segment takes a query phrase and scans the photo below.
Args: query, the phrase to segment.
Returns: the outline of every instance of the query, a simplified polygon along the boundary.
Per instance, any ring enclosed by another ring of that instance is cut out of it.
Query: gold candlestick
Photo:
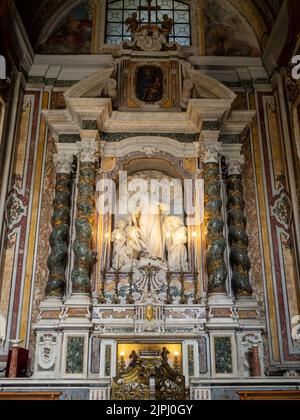
[[[100,295],[98,299],[100,304],[106,304],[105,289],[106,272],[106,270],[104,270],[102,274],[100,293]]]
[[[104,252],[104,268],[102,274],[100,289],[100,295],[98,299],[100,304],[106,304],[107,301],[105,295],[105,286],[107,267],[107,255],[109,239],[109,233],[107,233],[103,236],[105,237]]]
[[[126,298],[126,303],[130,305],[134,304],[135,302],[134,298],[133,297],[133,269],[132,269],[129,275],[129,293]]]
[[[194,297],[193,304],[197,305],[200,304],[199,288],[198,285],[198,273],[196,270],[194,273]]]
[[[119,370],[120,375],[121,374],[125,373],[126,368],[125,353],[123,352],[120,353]]]
[[[171,285],[172,275],[169,269],[169,267],[167,273],[166,277],[167,285],[167,290],[165,304],[169,305],[173,303],[173,299],[171,293]]]
[[[193,304],[198,304],[200,303],[199,290],[198,280],[197,253],[197,235],[196,231],[193,232],[194,244],[194,297]]]
[[[182,267],[181,270],[180,280],[181,286],[181,293],[180,304],[184,305],[188,303],[188,299],[186,295],[185,294],[185,278],[184,273]]]
[[[120,276],[119,267],[116,272],[115,281],[114,294],[112,299],[112,303],[116,305],[120,304],[119,291],[119,274]]]
[[[179,373],[181,369],[180,370],[180,365],[179,354],[180,353],[176,352],[174,354],[174,359],[173,368],[175,372]]]

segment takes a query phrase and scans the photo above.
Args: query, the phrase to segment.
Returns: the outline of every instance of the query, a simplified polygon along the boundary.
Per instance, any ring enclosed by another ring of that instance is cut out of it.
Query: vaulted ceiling
[[[226,0],[245,18],[254,31],[261,45],[265,44],[266,40],[269,36],[283,1],[284,0]],[[23,21],[33,45],[35,45],[43,28],[46,24],[53,16],[57,16],[59,10],[63,11],[73,3],[75,5],[81,2],[78,0],[15,0]],[[198,1],[203,2],[206,0],[199,0]]]

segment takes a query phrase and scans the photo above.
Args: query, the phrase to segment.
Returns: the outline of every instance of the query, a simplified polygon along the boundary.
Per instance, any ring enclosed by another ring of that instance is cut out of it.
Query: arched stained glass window
[[[126,20],[136,11],[139,17],[139,21],[144,24],[148,24],[149,14],[149,9],[151,6],[151,24],[159,24],[163,21],[163,17],[166,13],[175,23],[170,39],[171,42],[176,42],[183,46],[190,46],[191,44],[190,5],[182,1],[172,0],[107,0],[106,30],[106,44],[118,45],[127,40],[131,40],[131,35],[127,30]]]

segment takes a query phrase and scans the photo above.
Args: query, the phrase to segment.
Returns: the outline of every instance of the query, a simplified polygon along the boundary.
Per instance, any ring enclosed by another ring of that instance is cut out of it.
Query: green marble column
[[[93,228],[95,208],[95,142],[89,142],[80,144],[81,149],[79,165],[78,196],[77,194],[77,211],[75,223],[76,233],[76,238],[74,242],[74,265],[72,273],[72,294],[90,294],[91,290],[91,285],[90,278],[93,265]]]
[[[71,168],[73,160],[73,155],[65,155],[61,154],[55,156],[55,159],[57,171],[55,193],[55,198],[53,202],[53,214],[51,222],[52,226],[52,232],[49,240],[51,248],[51,252],[47,262],[48,266],[49,274],[46,290],[46,297],[53,297],[62,298],[64,294],[66,281],[65,274],[68,261],[69,232],[70,224],[71,188]]]
[[[243,186],[242,167],[244,162],[243,157],[239,156],[239,158],[227,158],[228,169],[227,188],[228,203],[227,201],[228,215],[229,241],[231,249],[230,258],[230,263],[233,271],[232,282],[232,287],[236,297],[247,297],[252,296],[253,292],[250,282],[249,274],[251,267],[251,263],[248,254],[249,238],[246,230],[247,226],[247,220],[245,214],[245,206]]]
[[[211,145],[203,145],[202,150],[202,159],[204,170],[205,192],[205,220],[207,231],[207,248],[206,267],[208,275],[208,294],[219,293],[226,293],[227,268],[225,263],[224,256],[226,245],[226,241],[224,235],[224,230],[223,207],[221,191],[221,180],[219,160],[219,155],[222,145],[218,143]]]

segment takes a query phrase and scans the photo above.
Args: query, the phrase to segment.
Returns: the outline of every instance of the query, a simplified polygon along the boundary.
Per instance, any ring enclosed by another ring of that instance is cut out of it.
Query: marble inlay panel
[[[232,346],[230,337],[215,337],[214,341],[215,349],[215,368],[217,374],[233,374]]]
[[[194,346],[192,345],[188,345],[188,364],[189,376],[191,377],[195,375],[195,371],[194,354]]]
[[[68,337],[67,349],[66,372],[68,374],[82,374],[84,369],[84,337]]]
[[[91,358],[92,356],[91,365],[91,372],[94,374],[98,374],[100,371],[100,356],[101,340],[97,337],[93,337],[92,340],[92,353]]]
[[[105,349],[105,376],[109,377],[110,375],[111,377],[111,361],[112,351],[112,347],[111,345],[107,345]]]
[[[207,374],[208,370],[207,351],[207,346],[206,339],[205,337],[201,337],[199,340],[198,347],[199,345],[199,371],[200,375],[205,374]]]

